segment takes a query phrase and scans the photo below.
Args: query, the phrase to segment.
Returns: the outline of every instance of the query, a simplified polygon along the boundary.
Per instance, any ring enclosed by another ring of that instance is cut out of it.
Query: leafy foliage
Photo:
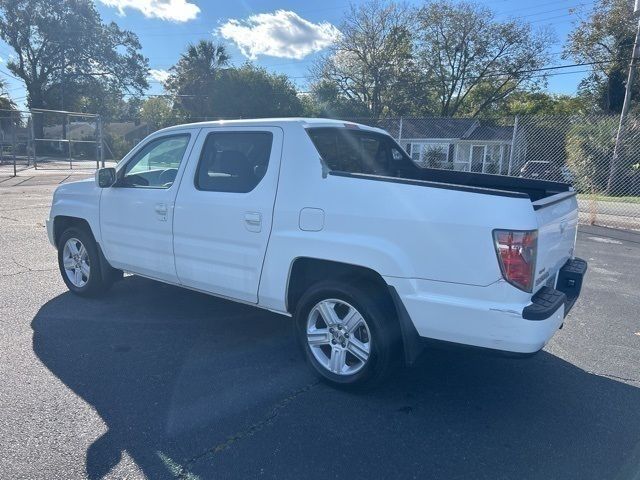
[[[587,123],[580,121],[571,126],[567,134],[566,144],[567,162],[576,179],[576,185],[579,191],[590,193],[602,192],[606,190],[609,171],[609,163],[613,153],[617,123],[616,118],[607,116],[595,121]]]
[[[230,58],[223,45],[217,45],[207,40],[202,40],[195,44],[190,44],[175,65],[170,69],[171,74],[165,84],[166,90],[174,95],[177,107],[186,112],[188,117],[192,119],[203,119],[213,115],[213,96],[214,86],[221,70],[228,65]]]
[[[352,6],[341,27],[343,35],[325,58],[311,70],[316,80],[311,91],[323,110],[343,112],[347,108],[359,114],[363,111],[375,118],[385,115],[478,115],[518,90],[538,88],[545,80],[533,72],[549,61],[548,50],[553,37],[546,31],[534,31],[530,24],[512,20],[504,22],[496,20],[491,11],[475,4],[463,2],[429,2],[417,9],[401,4],[376,0],[371,0],[356,7]]]
[[[634,0],[599,0],[595,5],[589,17],[578,23],[569,37],[564,56],[581,63],[593,63],[591,74],[581,83],[580,90],[581,95],[607,113],[620,112],[622,108],[629,62],[638,21],[633,14]],[[640,93],[640,80],[633,87],[634,97]]]
[[[340,27],[342,34],[330,49],[329,53],[312,68],[312,75],[316,78],[311,92],[321,111],[343,115],[357,116],[364,113],[375,118],[389,114],[405,113],[411,100],[408,94],[412,91],[416,80],[413,68],[413,37],[411,31],[413,10],[402,4],[386,2],[382,0],[372,0],[357,6],[352,4]]]
[[[250,63],[237,67],[228,66],[229,58],[224,47],[202,39],[198,44],[189,46],[176,65],[171,68],[171,74],[165,85],[166,89],[174,96],[174,109],[181,111],[185,118],[192,120],[200,120],[220,118],[241,118],[302,115],[303,105],[297,94],[295,87],[286,76],[272,74]]]
[[[1,0],[0,5],[0,37],[15,50],[16,58],[8,61],[7,68],[24,81],[28,95],[27,100],[29,108],[78,109],[83,107],[95,112],[102,112],[110,102],[120,99],[123,91],[141,94],[148,86],[147,82],[148,62],[139,52],[141,46],[136,35],[132,32],[121,30],[115,23],[103,24],[92,0]]]

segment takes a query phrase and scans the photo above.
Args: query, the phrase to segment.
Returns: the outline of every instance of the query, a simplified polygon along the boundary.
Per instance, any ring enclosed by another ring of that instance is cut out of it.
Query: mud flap
[[[406,365],[410,366],[414,364],[425,348],[425,343],[420,336],[417,331],[403,303],[396,290],[393,286],[388,286],[389,290],[395,306],[401,331],[403,346],[405,361]]]

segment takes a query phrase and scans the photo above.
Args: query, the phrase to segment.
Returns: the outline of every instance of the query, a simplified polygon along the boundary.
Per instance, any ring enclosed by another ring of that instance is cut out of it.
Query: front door
[[[196,130],[174,132],[152,138],[139,148],[118,170],[116,184],[110,188],[103,189],[100,204],[101,246],[110,264],[117,268],[169,282],[177,282],[173,253],[172,231],[173,209],[181,172],[184,168],[183,159],[195,141]]]
[[[275,127],[222,127],[203,129],[188,164],[176,201],[174,224],[174,248],[177,274],[181,284],[204,291],[253,303],[258,301],[257,294],[263,262],[271,229],[282,147],[283,131]]]
[[[485,153],[486,147],[482,146],[476,145],[472,146],[471,159],[471,172],[483,172],[483,165],[485,157]]]

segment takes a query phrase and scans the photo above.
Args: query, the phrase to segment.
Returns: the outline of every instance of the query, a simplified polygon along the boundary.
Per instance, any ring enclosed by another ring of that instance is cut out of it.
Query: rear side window
[[[267,170],[272,144],[273,135],[269,132],[221,132],[219,133],[210,133],[206,139],[201,154],[195,177],[195,185],[198,190],[208,191],[247,193],[254,189],[263,178]]]
[[[307,132],[323,160],[329,168],[334,171],[393,176],[406,160],[406,156],[390,137],[379,133],[355,130],[344,128],[310,128]]]

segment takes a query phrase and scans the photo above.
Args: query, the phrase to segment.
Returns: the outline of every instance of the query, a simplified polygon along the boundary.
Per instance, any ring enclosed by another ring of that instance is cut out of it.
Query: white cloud
[[[196,4],[192,3],[188,0],[98,0],[102,3],[108,6],[117,8],[123,16],[126,8],[130,8],[142,12],[145,17],[150,18],[156,18],[178,22],[185,22],[195,19],[201,10]]]
[[[150,69],[149,72],[149,76],[150,78],[159,82],[165,82],[168,78],[170,74],[167,70],[157,69]]]
[[[285,58],[301,59],[310,54],[329,46],[340,34],[339,30],[331,24],[326,22],[316,24],[302,18],[293,11],[278,10],[273,13],[266,13],[249,16],[246,20],[230,19],[217,29],[217,33],[225,39],[233,41],[245,56],[254,60],[259,55],[266,55]]]

